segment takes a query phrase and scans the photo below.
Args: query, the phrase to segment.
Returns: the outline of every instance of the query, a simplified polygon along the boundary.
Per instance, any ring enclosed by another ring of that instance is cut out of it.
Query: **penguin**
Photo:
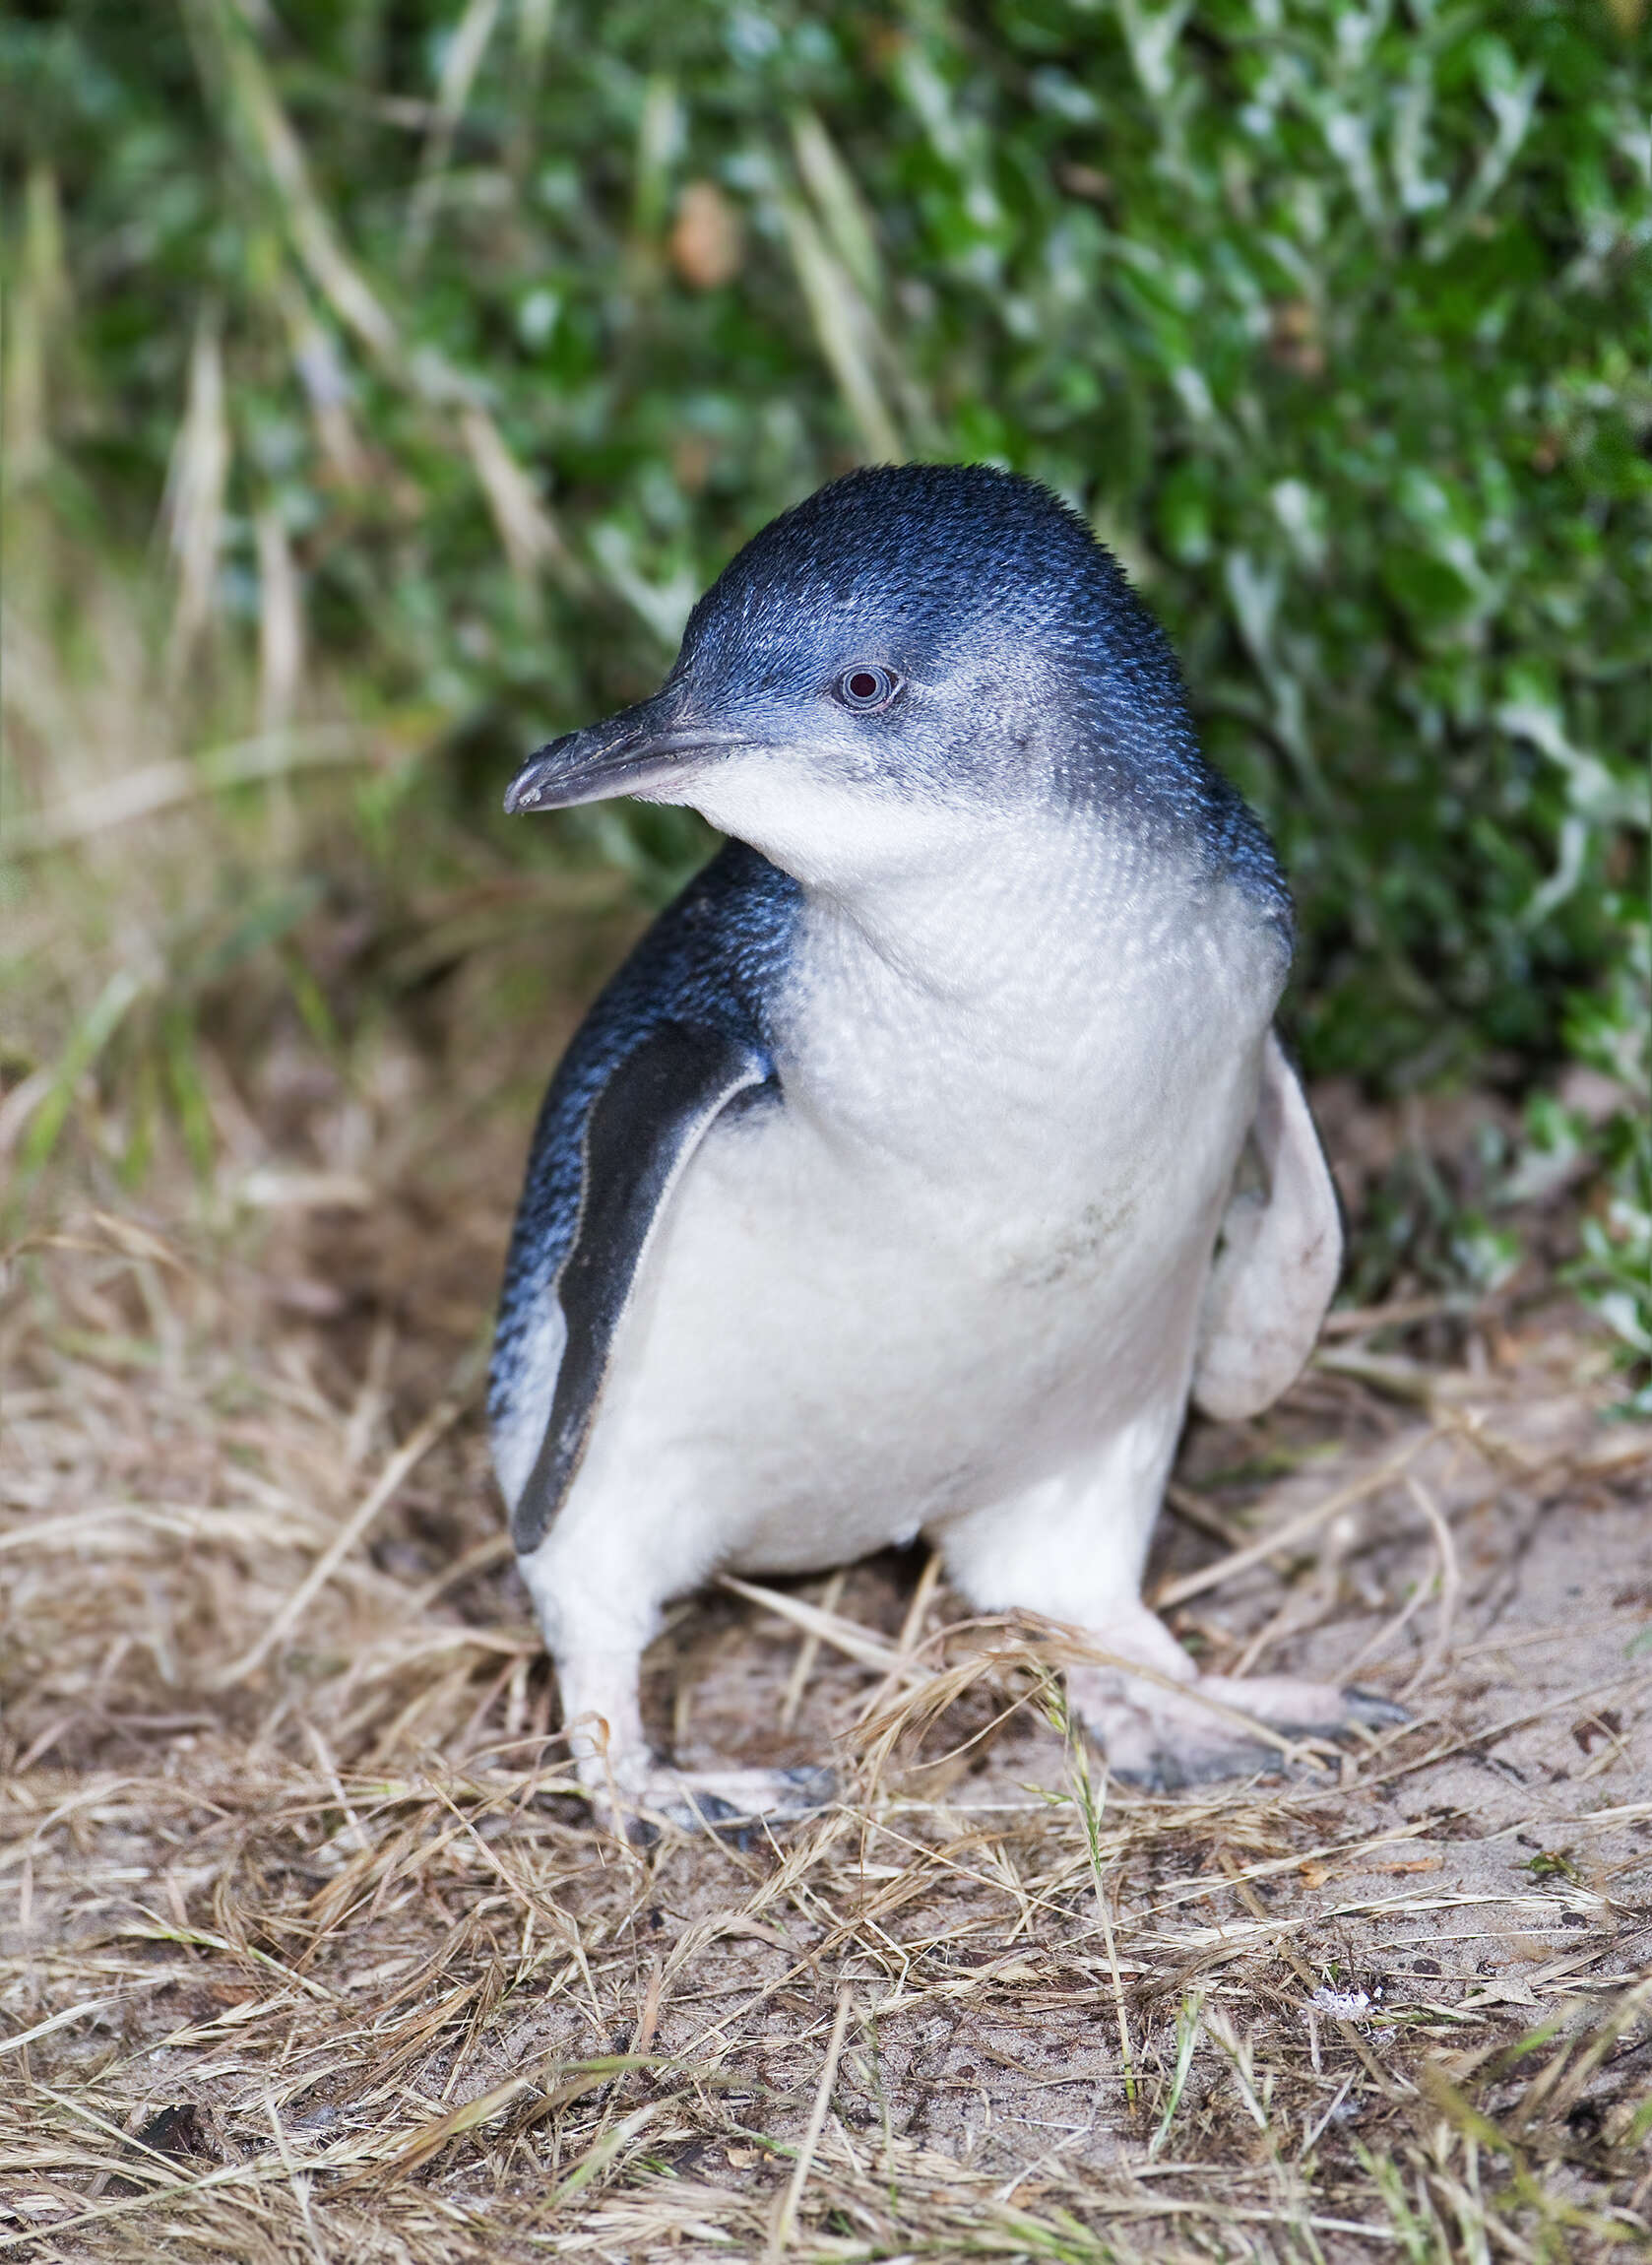
[[[1170,643],[1082,517],[1043,485],[986,466],[910,465],[856,470],[782,514],[747,543],[692,610],[674,666],[654,697],[539,749],[508,788],[507,812],[538,812],[618,796],[694,808],[729,839],[650,930],[599,998],[556,1069],[539,1119],[505,1271],[489,1390],[491,1444],[518,1560],[555,1665],[576,1770],[600,1810],[696,1826],[808,1809],[830,1795],[826,1771],[676,1770],[651,1752],[638,1710],[639,1661],[667,1604],[720,1575],[804,1576],[923,1535],[968,1604],[986,1614],[1019,1607],[1067,1625],[1112,1660],[1068,1669],[1069,1703],[1119,1778],[1169,1787],[1276,1760],[1252,1728],[1342,1733],[1378,1704],[1326,1683],[1205,1676],[1141,1598],[1143,1565],[1187,1406],[1238,1419],[1271,1404],[1306,1361],[1339,1274],[1340,1211],[1302,1086],[1273,1027],[1293,952],[1293,906],[1268,835],[1199,748]]]

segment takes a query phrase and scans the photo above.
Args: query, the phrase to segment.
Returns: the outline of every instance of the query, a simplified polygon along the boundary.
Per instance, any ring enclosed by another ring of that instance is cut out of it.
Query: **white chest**
[[[1277,954],[1235,906],[1084,863],[1029,872],[1000,860],[962,890],[947,875],[910,893],[875,930],[829,901],[810,904],[782,1016],[784,1103],[713,1127],[664,1221],[616,1353],[579,1490],[649,1487],[716,1503],[742,1561],[776,1566],[835,1561],[1003,1493],[1073,1453],[1131,1401],[1182,1391],[1197,1301],[1222,1201],[1254,1100],[1258,1057],[1278,987]]]

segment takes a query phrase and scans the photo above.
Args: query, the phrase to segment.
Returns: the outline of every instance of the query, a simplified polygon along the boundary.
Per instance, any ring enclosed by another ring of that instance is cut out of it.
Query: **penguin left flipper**
[[[1258,1413],[1281,1395],[1304,1366],[1335,1289],[1343,1248],[1337,1197],[1304,1094],[1275,1033],[1270,1031],[1265,1046],[1257,1104],[1247,1142],[1247,1156],[1260,1165],[1263,1188],[1240,1186],[1230,1198],[1203,1301],[1192,1385],[1193,1401],[1203,1414],[1235,1421]]]
[[[548,1418],[536,1461],[512,1509],[512,1537],[519,1555],[529,1555],[541,1544],[577,1472],[590,1435],[615,1336],[656,1225],[691,1155],[710,1124],[737,1094],[765,1082],[769,1066],[754,1048],[723,1031],[667,1019],[618,1060],[590,1106],[583,1142],[579,1219],[553,1290],[567,1329]]]

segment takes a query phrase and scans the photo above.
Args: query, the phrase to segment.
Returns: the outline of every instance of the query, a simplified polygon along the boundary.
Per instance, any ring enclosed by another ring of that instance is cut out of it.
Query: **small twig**
[[[299,2169],[294,2162],[279,2114],[274,2094],[266,2095],[266,2109],[280,2159],[295,2200],[315,2265],[328,2265],[316,2231],[310,2205],[309,2180]]]
[[[1082,1728],[1068,1715],[1065,1725],[1071,1769],[1076,1782],[1084,1826],[1094,1901],[1102,1928],[1106,1958],[1109,1967],[1119,2044],[1120,2062],[1127,2103],[1132,2110],[1137,2106],[1134,2059],[1113,1924],[1102,1868],[1100,1830],[1110,1780],[1104,1763],[1101,1805],[1094,1799]]]
[[[1407,1699],[1432,1680],[1446,1657],[1463,1584],[1460,1567],[1450,1527],[1433,1497],[1415,1475],[1407,1474],[1407,1487],[1431,1526],[1440,1559],[1439,1618],[1423,1659],[1401,1693],[1401,1699]]]
[[[1235,1521],[1225,1516],[1193,1491],[1173,1481],[1165,1487],[1166,1506],[1197,1530],[1221,1543],[1226,1550],[1235,1551],[1246,1546],[1246,1537]]]
[[[374,1485],[300,1585],[282,1605],[253,1646],[210,1680],[212,1689],[225,1689],[249,1676],[292,1626],[349,1554],[410,1473],[462,1413],[461,1402],[450,1400],[442,1402],[389,1460]]]
[[[779,2258],[789,2245],[798,2206],[823,2131],[852,2006],[851,1984],[846,1980],[840,1982],[832,2030],[811,2114],[774,2229],[769,2247],[770,2258]]]
[[[897,1641],[898,1650],[904,1655],[913,1653],[918,1646],[923,1620],[941,1576],[942,1560],[938,1550],[931,1550],[920,1576]]]
[[[724,1574],[720,1586],[781,1616],[863,1665],[886,1671],[905,1669],[910,1664],[882,1639],[836,1614],[799,1598]]]
[[[1156,1591],[1152,1601],[1160,1611],[1202,1593],[1307,1536],[1337,1513],[1378,1491],[1398,1477],[1412,1459],[1437,1436],[1437,1427],[1431,1426],[1413,1437],[1397,1453],[1375,1468],[1273,1531],[1208,1567],[1168,1584]]]
[[[779,1718],[780,1729],[789,1731],[793,1726],[819,1650],[821,1640],[819,1631],[811,1629],[803,1637],[785,1691]],[[847,1581],[847,1569],[841,1569],[831,1577],[821,1598],[821,1611],[836,1614]]]
[[[1326,1316],[1321,1325],[1321,1336],[1338,1337],[1364,1334],[1387,1327],[1404,1327],[1447,1313],[1459,1313],[1473,1310],[1464,1300],[1434,1295],[1398,1301],[1386,1306],[1335,1310]]]

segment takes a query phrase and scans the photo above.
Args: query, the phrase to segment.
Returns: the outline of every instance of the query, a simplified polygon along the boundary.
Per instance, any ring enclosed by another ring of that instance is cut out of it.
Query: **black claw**
[[[795,1787],[803,1795],[807,1807],[823,1807],[836,1797],[837,1781],[835,1773],[829,1767],[804,1765],[789,1769],[781,1773],[786,1782]]]
[[[1290,1774],[1288,1760],[1277,1748],[1260,1744],[1246,1744],[1212,1753],[1201,1768],[1196,1764],[1188,1782],[1193,1783],[1256,1775],[1277,1776]]]
[[[693,1796],[692,1807],[706,1823],[715,1825],[728,1820],[743,1817],[743,1813],[733,1804],[721,1797],[707,1793],[699,1793]]]
[[[688,1831],[707,1830],[717,1837],[724,1837],[719,1830],[728,1820],[740,1818],[741,1814],[733,1805],[715,1795],[698,1794],[692,1805],[672,1803],[660,1809],[659,1814]],[[626,1837],[632,1845],[644,1848],[657,1844],[661,1837],[660,1825],[648,1817],[634,1814],[626,1819]]]
[[[1342,1694],[1349,1718],[1367,1727],[1376,1727],[1410,1722],[1413,1718],[1408,1709],[1380,1694],[1359,1686],[1344,1687]]]
[[[1112,1774],[1119,1782],[1151,1792],[1171,1794],[1189,1790],[1201,1784],[1259,1774],[1280,1774],[1285,1767],[1284,1758],[1273,1748],[1255,1744],[1236,1745],[1189,1756],[1161,1748],[1146,1768],[1140,1770],[1112,1769]]]

